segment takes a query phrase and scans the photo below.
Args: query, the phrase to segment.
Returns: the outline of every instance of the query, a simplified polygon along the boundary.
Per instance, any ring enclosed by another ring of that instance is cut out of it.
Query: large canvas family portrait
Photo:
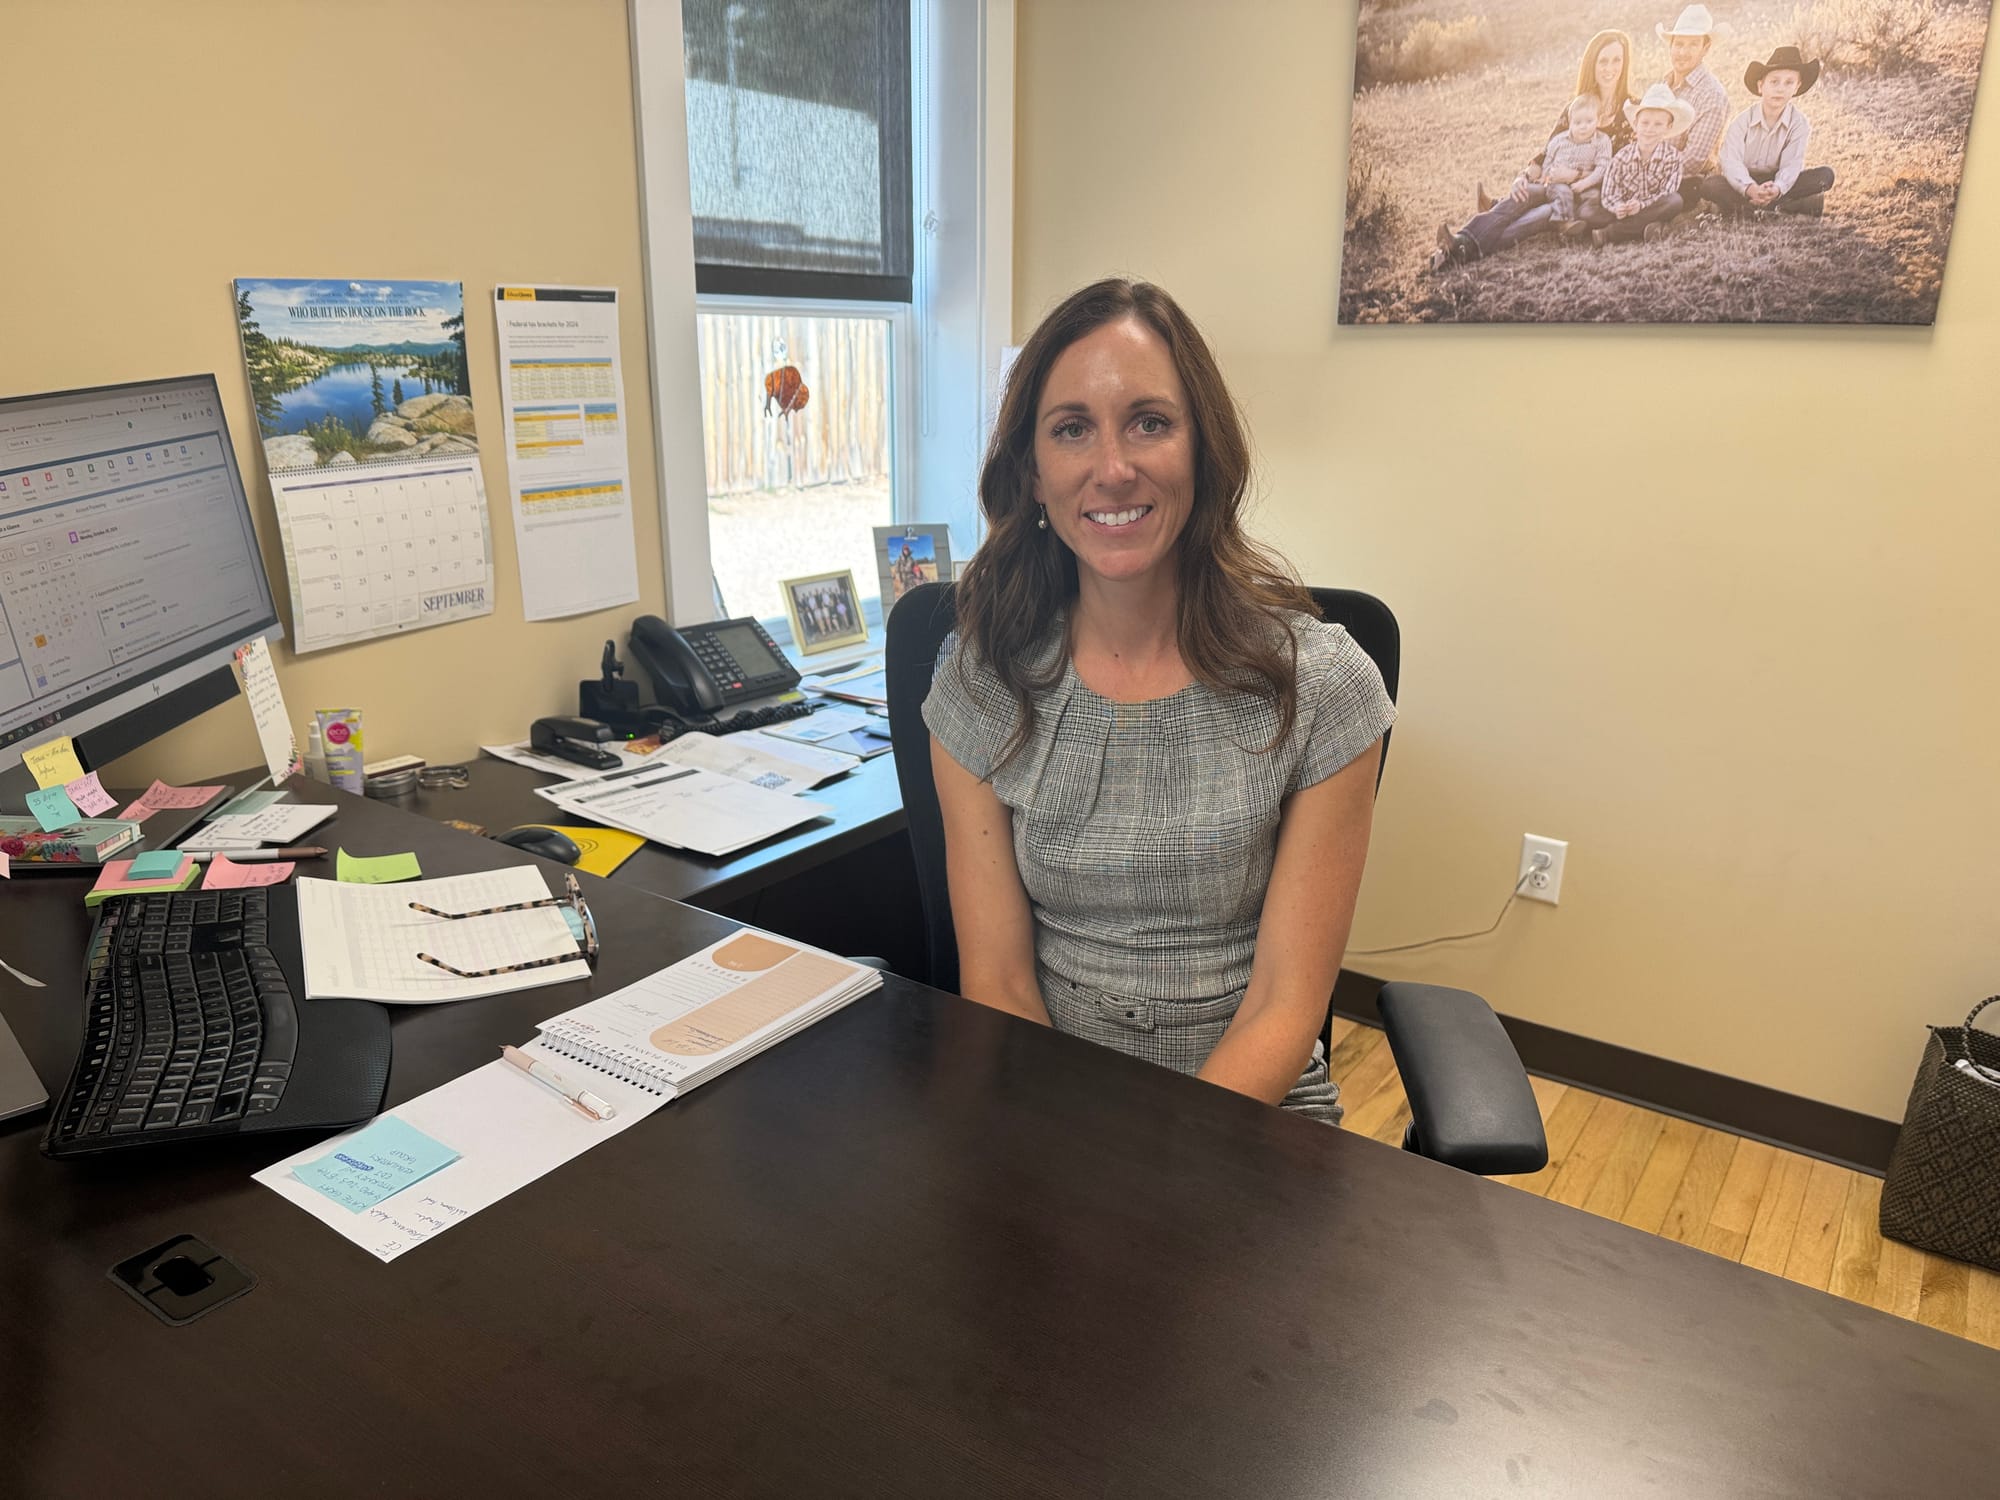
[[[1595,8],[1535,0],[1361,0],[1339,305],[1340,322],[1737,322],[1929,324],[1935,320],[1992,0],[1748,0],[1672,6],[1625,0]]]

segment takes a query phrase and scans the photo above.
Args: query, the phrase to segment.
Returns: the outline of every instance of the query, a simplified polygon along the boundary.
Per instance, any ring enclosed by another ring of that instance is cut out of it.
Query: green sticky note
[[[422,873],[415,853],[404,853],[373,857],[357,857],[340,848],[337,852],[337,881],[353,883],[392,883],[421,877]]]
[[[322,1158],[293,1167],[291,1175],[351,1212],[360,1212],[459,1159],[460,1153],[427,1136],[393,1116],[383,1116]]]
[[[171,878],[178,873],[186,856],[176,850],[157,850],[136,855],[130,862],[125,878],[132,881]]]
[[[27,794],[27,805],[44,831],[53,832],[70,827],[81,820],[82,815],[63,786],[56,785],[38,789]]]

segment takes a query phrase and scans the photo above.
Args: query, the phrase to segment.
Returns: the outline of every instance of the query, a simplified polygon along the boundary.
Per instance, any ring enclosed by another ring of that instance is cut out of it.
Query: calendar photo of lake
[[[239,330],[267,465],[273,473],[383,460],[476,453],[478,448],[465,350],[462,284],[453,282],[239,279],[235,284]]]

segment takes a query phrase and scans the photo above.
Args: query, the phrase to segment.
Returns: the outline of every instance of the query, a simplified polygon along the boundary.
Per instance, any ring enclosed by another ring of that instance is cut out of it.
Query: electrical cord
[[[1532,867],[1523,873],[1508,897],[1494,923],[1481,931],[1447,936],[1396,946],[1362,950],[1347,949],[1346,957],[1372,957],[1411,951],[1445,943],[1469,940],[1490,935],[1498,929],[1514,903],[1533,876],[1547,868],[1548,856],[1544,853],[1536,853]]]

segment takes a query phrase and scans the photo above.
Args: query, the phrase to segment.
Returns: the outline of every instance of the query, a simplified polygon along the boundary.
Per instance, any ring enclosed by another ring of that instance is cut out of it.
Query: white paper
[[[628,769],[652,763],[656,756],[635,754],[618,741],[606,742],[598,747],[618,757],[621,765],[603,770],[583,766],[546,752],[533,749],[529,740],[503,745],[481,745],[482,752],[494,758],[530,769],[552,773],[572,782],[600,778],[611,770]]]
[[[713,855],[728,854],[832,812],[830,806],[753,786],[717,773],[669,763],[537,788],[538,794],[582,821],[622,828],[665,845]]]
[[[635,601],[639,596],[625,429],[629,420],[623,392],[617,293],[614,289],[502,286],[496,288],[495,309],[510,487],[525,618],[532,621],[572,615]]]
[[[195,850],[294,843],[335,815],[337,810],[333,805],[280,802],[254,813],[216,816],[179,842],[182,849]]]
[[[609,1102],[616,1112],[612,1120],[591,1121],[524,1072],[499,1059],[387,1112],[461,1154],[457,1160],[370,1208],[355,1212],[339,1205],[291,1175],[293,1167],[323,1157],[358,1132],[318,1141],[257,1173],[254,1178],[386,1263],[593,1147],[630,1128],[671,1100],[674,1091],[663,1085],[637,1086],[556,1056],[538,1041],[519,1049]]]
[[[585,767],[533,748],[529,742],[481,746],[484,754],[531,769],[556,773],[571,782],[598,780],[614,771],[673,764],[713,771],[760,787],[796,795],[860,765],[857,757],[767,738],[767,731],[753,730],[718,736],[690,732],[660,747],[641,752],[624,743],[609,741],[598,747],[618,757],[621,765],[603,770]],[[866,717],[857,712],[856,724]]]
[[[235,651],[235,666],[239,685],[250,708],[269,776],[275,784],[300,771],[302,760],[266,640],[260,636]]]
[[[477,455],[410,463],[358,464],[272,474],[271,483],[292,590],[293,648],[300,653],[489,614],[493,608],[493,569],[486,500]]]
[[[558,908],[546,907],[453,920],[411,910],[413,900],[449,913],[545,899],[552,893],[538,868],[518,866],[475,874],[381,885],[302,879],[296,888],[308,999],[343,997],[390,1003],[429,1004],[511,992],[590,976],[584,959],[477,978],[460,978],[417,957],[425,952],[461,970],[473,971],[577,952],[576,942]]]
[[[807,718],[770,725],[758,732],[785,740],[813,744],[859,729],[869,722],[869,716],[865,709],[823,705]]]
[[[772,740],[753,730],[718,736],[687,733],[662,747],[658,758],[723,774],[766,789],[796,795],[857,767],[861,762],[855,757]]]

